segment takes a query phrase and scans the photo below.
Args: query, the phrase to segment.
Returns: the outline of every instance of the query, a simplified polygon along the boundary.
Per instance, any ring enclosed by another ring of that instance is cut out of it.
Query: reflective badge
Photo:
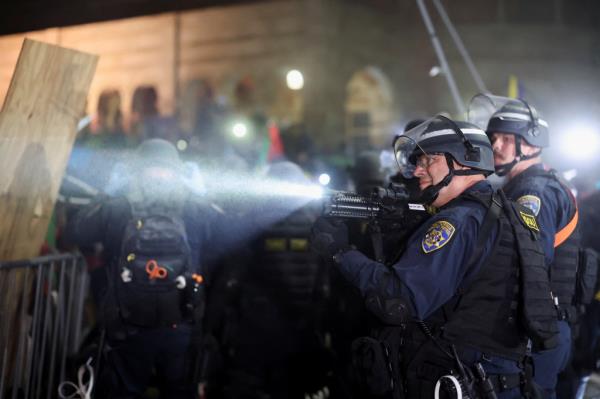
[[[286,250],[286,245],[287,243],[285,238],[267,238],[264,242],[264,248],[266,252],[282,252]]]
[[[430,226],[424,237],[422,241],[422,248],[425,253],[429,253],[434,251],[444,246],[448,242],[449,242],[455,231],[455,227],[450,223],[446,221],[437,221]]]
[[[531,210],[535,216],[537,216],[540,210],[541,206],[541,201],[539,197],[532,195],[525,195],[517,199],[517,203]]]
[[[540,231],[535,218],[534,216],[521,211],[519,211],[520,214],[522,219],[529,228],[538,232]]]
[[[304,238],[291,238],[289,241],[290,249],[291,251],[304,252],[308,251],[308,239]]]

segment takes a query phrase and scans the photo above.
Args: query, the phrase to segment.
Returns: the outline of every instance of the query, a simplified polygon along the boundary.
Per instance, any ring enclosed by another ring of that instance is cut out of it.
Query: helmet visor
[[[504,108],[511,105],[515,107],[523,106],[523,102],[517,99],[486,94],[477,94],[470,101],[467,114],[468,118],[468,122],[472,123],[479,127],[483,130],[487,130],[488,124],[491,118],[495,113]]]
[[[432,118],[407,131],[396,138],[393,145],[395,158],[399,168],[400,173],[406,178],[413,178],[416,167],[417,158],[423,154],[428,155],[418,144],[419,139],[421,136],[427,129],[429,125],[435,118]]]

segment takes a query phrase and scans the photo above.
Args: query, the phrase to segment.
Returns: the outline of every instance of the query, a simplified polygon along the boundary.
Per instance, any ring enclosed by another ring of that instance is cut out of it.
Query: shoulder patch
[[[541,202],[540,198],[534,195],[525,195],[518,198],[516,202],[526,207],[532,211],[535,217],[536,216],[537,216],[540,210],[541,206]]]
[[[437,221],[430,226],[425,235],[422,241],[422,249],[426,254],[434,251],[442,247],[449,242],[453,235],[456,229],[452,224],[446,221]]]
[[[538,225],[534,216],[526,213],[522,211],[519,211],[519,213],[526,226],[535,231],[540,232]]]

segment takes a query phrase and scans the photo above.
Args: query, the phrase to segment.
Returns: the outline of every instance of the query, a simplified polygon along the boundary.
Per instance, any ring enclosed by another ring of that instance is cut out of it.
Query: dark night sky
[[[139,16],[179,10],[255,2],[251,0],[51,0],[5,0],[0,6],[0,35],[10,34],[61,26],[65,26]]]
[[[258,0],[3,0],[0,4],[0,35],[19,33],[53,27],[66,26],[168,12],[207,7],[257,2]],[[562,23],[575,26],[588,25],[597,28],[600,24],[600,0],[559,0],[552,2],[545,0],[478,0],[458,1],[446,0],[447,8],[453,21],[458,24],[472,20],[483,23],[490,12],[495,15],[499,3],[503,4],[503,8],[508,22],[519,23],[547,23],[553,21],[557,10],[561,15]],[[342,0],[351,3],[358,3],[384,11],[398,7],[398,0]],[[414,0],[400,0],[403,5],[414,4]],[[497,22],[492,20],[487,22]]]

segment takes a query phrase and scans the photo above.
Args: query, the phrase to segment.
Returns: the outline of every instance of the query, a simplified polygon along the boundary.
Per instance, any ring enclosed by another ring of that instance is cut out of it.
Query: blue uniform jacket
[[[475,249],[479,230],[487,211],[483,205],[476,201],[459,197],[445,206],[414,233],[409,239],[405,251],[399,261],[389,268],[368,258],[354,249],[343,254],[339,258],[341,272],[352,284],[359,288],[363,296],[373,292],[379,292],[388,296],[401,297],[411,305],[414,317],[424,320],[454,296],[461,284],[475,276],[482,266],[485,255],[489,254],[497,234],[497,230],[492,231],[485,246],[484,256],[472,268],[467,265],[467,261]],[[483,180],[464,192],[467,193],[473,191],[492,192],[491,184]],[[432,233],[440,238],[434,245],[431,239]]]
[[[543,176],[534,176],[532,172],[544,170],[543,164],[534,164],[506,184],[504,188],[507,197],[531,209],[536,216],[540,230],[541,243],[544,251],[546,265],[549,269],[554,259],[554,246],[555,234],[568,224],[575,211],[575,206],[571,200],[570,196],[560,184],[555,179]],[[560,341],[558,347],[554,349],[533,354],[534,363],[536,372],[533,379],[543,388],[550,399],[556,397],[554,392],[557,381],[557,374],[564,369],[569,359],[571,346],[571,331],[567,321],[559,321]]]
[[[542,176],[529,176],[528,172],[545,169],[542,164],[535,164],[506,184],[504,188],[507,197],[531,209],[536,217],[540,230],[541,240],[546,260],[546,265],[551,265],[554,258],[554,244],[555,234],[568,224],[575,211],[574,205],[565,189],[554,179]]]
[[[356,250],[349,251],[338,257],[341,273],[366,296],[373,291],[394,297],[401,297],[411,305],[414,317],[424,320],[453,297],[461,286],[474,278],[493,249],[494,243],[498,234],[498,229],[493,229],[487,239],[482,257],[471,266],[467,264],[475,248],[487,208],[477,201],[459,197],[443,207],[408,239],[406,249],[399,261],[389,268],[368,258]],[[518,362],[495,356],[485,357],[478,351],[464,352],[462,360],[469,364],[480,360],[486,372],[490,374],[510,374],[522,372]],[[490,193],[494,191],[488,181],[481,181],[464,192],[477,192]],[[503,399],[520,397],[519,389],[515,388],[498,395]],[[437,236],[439,240],[431,240],[432,235]]]

